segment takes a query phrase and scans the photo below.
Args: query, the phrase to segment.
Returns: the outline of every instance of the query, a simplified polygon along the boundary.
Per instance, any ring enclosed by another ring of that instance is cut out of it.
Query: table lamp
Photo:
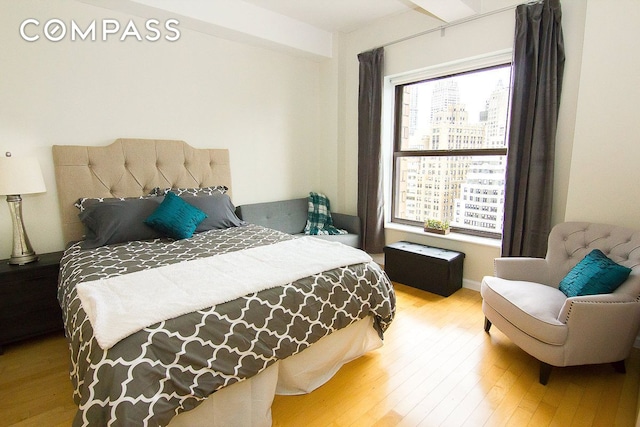
[[[14,158],[8,151],[4,157],[0,157],[0,195],[6,195],[13,225],[13,248],[9,264],[22,265],[39,259],[31,246],[24,226],[22,214],[22,194],[43,193],[46,189],[40,166],[36,158]]]

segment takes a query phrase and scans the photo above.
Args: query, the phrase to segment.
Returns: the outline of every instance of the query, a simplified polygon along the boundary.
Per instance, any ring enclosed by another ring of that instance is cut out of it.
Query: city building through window
[[[453,231],[499,238],[502,234],[505,188],[505,180],[511,64],[504,64],[399,84],[395,85],[395,121],[393,161],[392,222],[422,226],[426,220],[434,219],[448,223]]]

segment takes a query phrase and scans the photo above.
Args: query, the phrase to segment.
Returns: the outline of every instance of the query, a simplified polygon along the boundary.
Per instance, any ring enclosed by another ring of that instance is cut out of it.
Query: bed
[[[342,245],[326,248],[311,236],[300,239],[264,227],[243,223],[232,214],[230,157],[226,149],[196,149],[181,141],[165,140],[120,139],[104,147],[53,146],[53,155],[64,237],[69,243],[62,259],[58,294],[71,356],[70,373],[78,410],[73,426],[104,425],[237,426],[271,426],[271,404],[275,394],[306,394],[328,381],[343,364],[381,346],[383,335],[395,313],[394,291],[384,272],[361,251],[342,253]],[[176,199],[176,194],[208,214],[190,238],[166,237],[167,232],[140,226],[139,218]],[[179,286],[182,294],[171,294],[168,289]],[[218,286],[231,293],[218,297]],[[245,283],[259,286],[245,291]]]

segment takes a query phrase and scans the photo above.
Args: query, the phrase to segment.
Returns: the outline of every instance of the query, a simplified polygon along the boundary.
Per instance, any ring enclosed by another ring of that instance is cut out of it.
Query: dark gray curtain
[[[358,54],[359,66],[358,132],[358,212],[362,225],[362,249],[370,253],[382,253],[385,243],[384,224],[383,188],[381,166],[381,122],[384,48],[379,48]]]
[[[502,256],[523,256],[544,257],[551,224],[551,210],[552,206],[555,142],[565,56],[561,23],[561,8],[559,0],[547,0],[537,3],[519,5],[516,9],[516,28],[514,46],[514,68],[506,183],[505,211],[502,250]]]

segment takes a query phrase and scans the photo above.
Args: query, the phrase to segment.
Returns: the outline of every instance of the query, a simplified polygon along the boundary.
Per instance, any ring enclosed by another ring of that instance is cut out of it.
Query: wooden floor
[[[484,334],[480,295],[476,292],[462,288],[448,299],[396,284],[398,304],[397,316],[386,335],[384,347],[344,366],[332,380],[309,395],[297,396],[276,396],[273,406],[274,426],[560,426],[634,426],[640,375],[640,350],[634,349],[627,363],[627,375],[616,374],[610,365],[554,369],[547,387],[538,384],[538,363],[514,345],[494,326],[490,335]],[[66,344],[62,335],[55,335],[6,347],[4,355],[0,356],[0,426],[68,426],[75,412],[67,370],[68,365]]]

